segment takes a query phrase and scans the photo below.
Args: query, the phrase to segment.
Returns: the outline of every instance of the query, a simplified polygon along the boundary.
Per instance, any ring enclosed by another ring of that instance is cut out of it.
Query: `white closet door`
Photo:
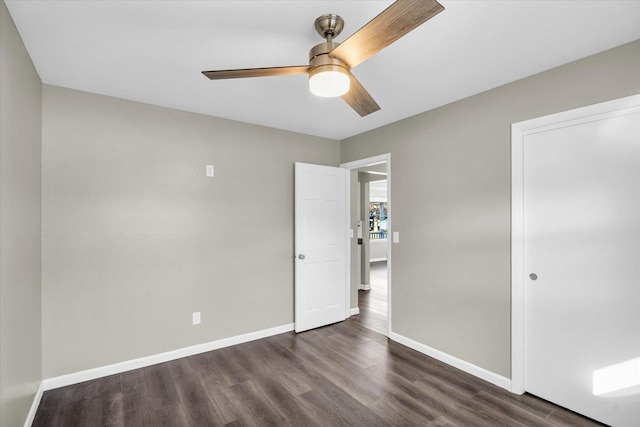
[[[525,359],[524,383],[526,391],[600,421],[615,426],[640,426],[640,114],[634,109],[580,120],[524,136],[524,183]]]

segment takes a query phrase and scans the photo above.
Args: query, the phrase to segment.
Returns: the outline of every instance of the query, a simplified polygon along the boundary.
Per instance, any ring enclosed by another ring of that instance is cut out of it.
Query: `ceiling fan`
[[[315,22],[315,29],[327,41],[314,46],[309,53],[309,65],[260,68],[206,71],[201,72],[211,80],[303,74],[309,74],[310,91],[317,96],[328,97],[340,96],[362,117],[379,110],[380,106],[376,102],[353,75],[350,70],[442,11],[444,7],[435,0],[397,0],[363,27],[341,43],[334,42],[333,38],[339,35],[345,23],[339,15],[328,14],[318,17]]]

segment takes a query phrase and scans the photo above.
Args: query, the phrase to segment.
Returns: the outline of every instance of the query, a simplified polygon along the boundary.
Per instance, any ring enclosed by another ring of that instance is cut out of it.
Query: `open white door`
[[[300,163],[295,163],[295,331],[300,332],[344,320],[346,316],[346,269],[347,247],[346,200],[346,169]]]

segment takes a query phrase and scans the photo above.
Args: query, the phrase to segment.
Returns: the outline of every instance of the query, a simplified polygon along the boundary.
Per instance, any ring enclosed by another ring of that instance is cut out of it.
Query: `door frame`
[[[387,256],[387,331],[386,335],[390,337],[392,324],[391,319],[392,284],[391,282],[392,260],[392,237],[393,223],[391,191],[391,153],[387,153],[340,164],[340,167],[349,170],[357,169],[363,167],[384,163],[387,165],[387,199],[388,221]],[[347,295],[347,318],[351,315],[350,301],[351,289],[351,244],[348,244],[347,251],[347,272],[348,276],[346,293]],[[348,229],[351,229],[351,218],[350,173],[347,176],[347,183],[348,187],[346,197],[347,209],[346,209]]]
[[[614,113],[624,110],[637,108],[640,104],[640,94],[605,102],[511,124],[511,391],[518,394],[524,393],[524,356],[525,339],[524,322],[524,289],[525,285],[524,254],[524,139],[526,135],[573,125],[592,120],[594,116]]]

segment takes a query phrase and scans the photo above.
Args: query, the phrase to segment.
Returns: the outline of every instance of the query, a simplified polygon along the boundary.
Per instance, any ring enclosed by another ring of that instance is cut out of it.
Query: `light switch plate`
[[[399,243],[400,238],[399,237],[399,232],[395,231],[393,233],[393,243]]]
[[[214,177],[214,165],[206,165],[206,176],[209,177]]]

